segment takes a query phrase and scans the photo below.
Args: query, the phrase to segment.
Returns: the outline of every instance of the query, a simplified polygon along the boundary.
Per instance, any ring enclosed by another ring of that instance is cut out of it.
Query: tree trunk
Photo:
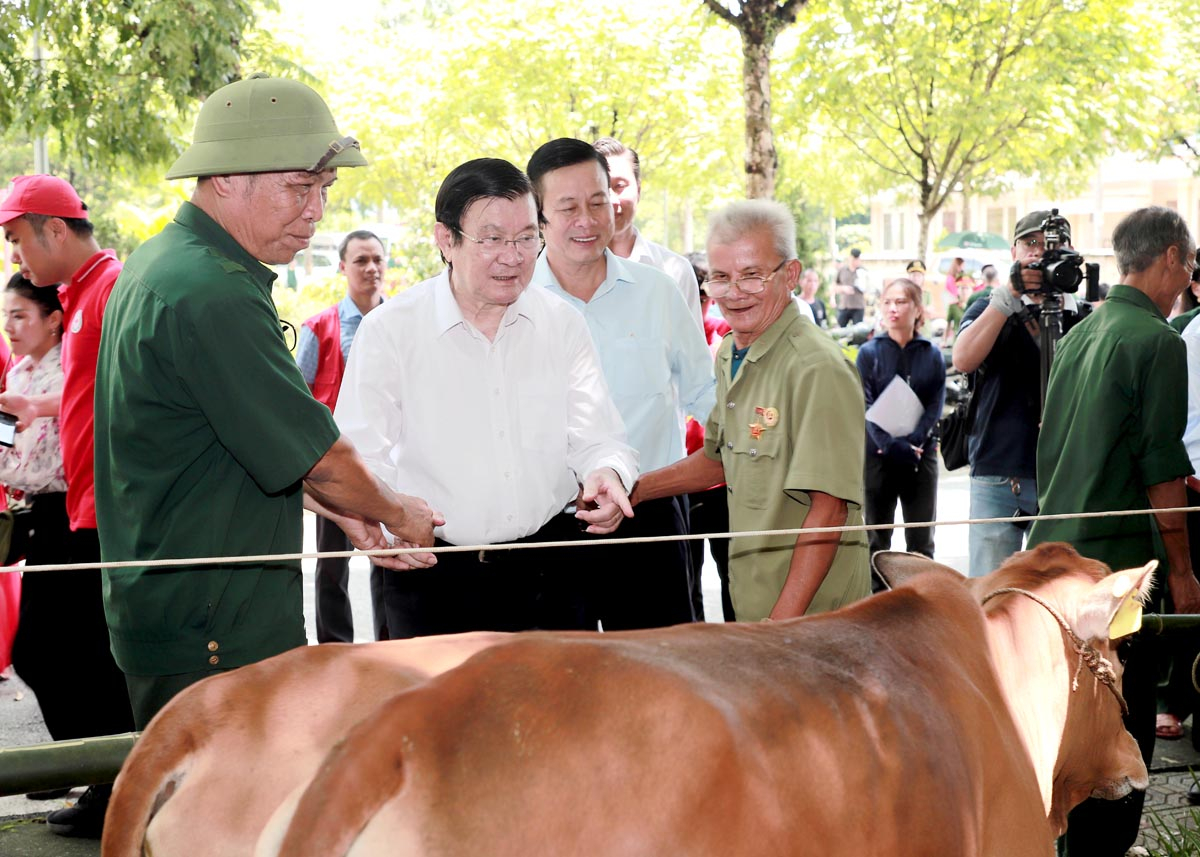
[[[770,61],[774,39],[756,42],[743,31],[742,40],[744,59],[743,73],[746,139],[745,169],[747,176],[747,198],[774,199],[777,156],[771,124]]]
[[[918,254],[927,267],[924,288],[931,298],[928,305],[931,317],[944,317],[945,312],[943,275],[934,268],[930,245],[930,225],[937,212],[920,211],[919,219]]]

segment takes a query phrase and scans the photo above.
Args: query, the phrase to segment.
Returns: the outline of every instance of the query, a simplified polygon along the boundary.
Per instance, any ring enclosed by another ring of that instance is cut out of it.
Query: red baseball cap
[[[0,206],[0,226],[27,213],[63,218],[88,219],[87,208],[69,182],[51,175],[38,174],[19,176],[13,179],[7,196]]]

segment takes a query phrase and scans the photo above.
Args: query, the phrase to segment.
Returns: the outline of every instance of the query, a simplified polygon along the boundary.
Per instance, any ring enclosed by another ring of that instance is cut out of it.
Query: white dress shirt
[[[1194,470],[1200,475],[1200,324],[1194,318],[1183,331],[1182,336],[1186,346],[1188,375],[1188,398],[1187,419],[1184,437],[1184,442]]]
[[[670,250],[664,246],[646,239],[634,227],[635,241],[628,258],[636,262],[654,267],[666,273],[674,280],[702,331],[703,323],[699,295],[699,288],[694,269],[687,258]]]
[[[445,272],[384,303],[363,319],[351,350],[335,413],[338,424],[375,474],[396,491],[424,498],[448,522],[434,534],[452,544],[493,544],[533,534],[576,499],[580,482],[596,468],[612,467],[629,490],[637,476],[637,454],[625,441],[624,427],[610,395],[587,325],[576,309],[541,289],[528,288],[506,310],[493,342],[464,320]]]
[[[715,382],[712,358],[701,327],[696,325],[669,277],[661,270],[619,257],[606,249],[606,278],[587,303],[565,292],[542,253],[537,262],[530,288],[544,287],[582,312],[596,344],[608,385],[644,472],[663,467],[685,457],[683,424],[687,415],[706,422],[715,400]]]
[[[800,295],[793,295],[793,298],[802,317],[806,318],[814,323],[816,323],[812,308]]]

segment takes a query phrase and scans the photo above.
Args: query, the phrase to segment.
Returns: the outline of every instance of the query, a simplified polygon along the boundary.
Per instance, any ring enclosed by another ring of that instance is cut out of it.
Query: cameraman
[[[1020,275],[1025,291],[1020,295],[1008,281],[996,281],[988,300],[976,300],[966,308],[952,352],[954,366],[963,373],[974,373],[975,417],[969,434],[968,453],[970,465],[970,514],[972,518],[1012,517],[1012,523],[971,524],[969,533],[970,575],[978,577],[990,573],[1012,554],[1021,550],[1028,525],[1020,518],[1037,513],[1036,453],[1040,415],[1040,347],[1037,328],[1042,300],[1042,272],[1026,266],[1041,259],[1046,247],[1042,226],[1052,212],[1039,209],[1021,218],[1015,228],[1011,256],[1021,265]],[[1063,294],[1063,332],[1079,321],[1082,307],[1071,294]],[[1070,247],[1070,227],[1067,223],[1061,233],[1062,246]]]

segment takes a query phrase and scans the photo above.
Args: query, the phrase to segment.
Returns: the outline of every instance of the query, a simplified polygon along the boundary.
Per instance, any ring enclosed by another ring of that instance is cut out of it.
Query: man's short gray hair
[[[1177,246],[1182,257],[1191,258],[1195,252],[1195,246],[1189,229],[1183,218],[1174,210],[1157,205],[1136,210],[1121,221],[1113,232],[1112,241],[1118,269],[1122,276],[1139,273],[1146,270],[1172,246]]]
[[[763,229],[770,231],[775,249],[785,261],[796,259],[796,228],[794,219],[787,206],[775,201],[755,199],[729,203],[710,214],[709,223],[708,244],[724,245],[731,244],[747,234]]]

